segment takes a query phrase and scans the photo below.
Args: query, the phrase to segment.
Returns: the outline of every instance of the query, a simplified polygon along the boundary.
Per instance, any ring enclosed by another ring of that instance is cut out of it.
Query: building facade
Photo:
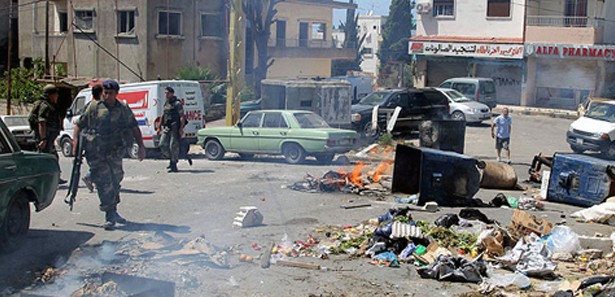
[[[382,33],[383,27],[386,21],[386,16],[374,15],[371,12],[366,15],[359,15],[357,24],[359,28],[358,31],[360,36],[365,36],[363,44],[361,46],[362,59],[361,66],[362,72],[369,73],[374,77],[378,77],[378,72],[380,65],[380,61],[378,57],[378,53],[382,39]]]
[[[445,79],[453,77],[489,77],[495,80],[499,104],[534,106],[573,109],[587,96],[598,96],[604,91],[608,83],[613,81],[613,60],[609,54],[612,47],[615,22],[607,20],[615,14],[613,1],[585,0],[537,0],[517,2],[510,0],[488,0],[479,2],[467,0],[432,0],[432,2],[417,1],[417,35],[410,41],[410,53],[418,59],[414,78],[416,86],[437,86]]]
[[[223,0],[194,1],[188,0],[165,1],[161,0],[85,1],[50,0],[48,15],[45,1],[35,1],[19,0],[19,47],[21,64],[27,65],[35,58],[48,56],[55,74],[63,73],[76,77],[111,77],[125,81],[134,81],[175,78],[180,67],[192,64],[207,66],[214,72],[222,76],[226,73],[227,46],[225,18],[226,12]],[[49,21],[49,40],[46,44],[46,25]]]

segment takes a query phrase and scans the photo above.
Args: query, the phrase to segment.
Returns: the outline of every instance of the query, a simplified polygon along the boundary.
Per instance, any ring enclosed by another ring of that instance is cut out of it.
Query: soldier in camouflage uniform
[[[86,157],[91,170],[91,178],[96,186],[100,202],[100,210],[105,212],[105,229],[111,229],[116,223],[125,224],[126,220],[117,213],[117,205],[120,201],[120,183],[123,178],[122,159],[127,147],[132,146],[133,141],[139,145],[139,160],[143,160],[145,156],[145,149],[138,124],[130,108],[124,103],[116,99],[119,89],[118,83],[112,80],[108,80],[103,83],[103,100],[91,103],[77,122],[75,129],[84,132]]]
[[[170,87],[165,88],[166,103],[165,101],[161,125],[162,135],[159,146],[164,157],[170,158],[169,168],[169,172],[178,172],[177,165],[179,156],[181,139],[183,132],[185,121],[182,102],[174,95],[174,89]]]

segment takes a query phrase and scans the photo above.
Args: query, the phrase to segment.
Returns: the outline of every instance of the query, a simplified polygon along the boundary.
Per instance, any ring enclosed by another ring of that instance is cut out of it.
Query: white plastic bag
[[[546,239],[545,243],[551,254],[558,253],[567,253],[574,254],[580,250],[581,250],[580,242],[577,234],[568,227],[566,226],[557,226],[553,228],[553,229],[551,234]]]

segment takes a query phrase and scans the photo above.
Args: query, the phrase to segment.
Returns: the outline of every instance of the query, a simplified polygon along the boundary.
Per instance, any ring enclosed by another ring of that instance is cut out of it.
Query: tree
[[[359,37],[359,33],[357,29],[358,25],[358,15],[355,14],[355,9],[348,9],[346,15],[346,22],[339,25],[344,31],[344,41],[342,45],[343,48],[353,48],[357,50],[356,57],[352,60],[334,60],[332,63],[332,76],[340,76],[345,75],[349,71],[361,71],[360,65],[362,61],[362,55],[361,48],[366,36],[366,35]],[[353,4],[353,0],[350,0],[350,4]]]
[[[209,95],[209,101],[211,104],[218,103],[224,103],[225,99],[226,89],[226,84],[221,82],[215,82],[221,78],[206,66],[202,67],[195,64],[191,64],[186,66],[182,67],[178,70],[178,78],[182,80],[210,81],[206,83],[206,90],[202,89],[203,91],[207,91]]]
[[[42,58],[38,57],[33,62],[33,67],[29,68],[21,67],[11,69],[11,97],[14,102],[21,105],[31,103],[37,100],[42,94],[43,86],[35,80],[44,74],[44,64]],[[3,100],[7,98],[7,83],[6,79],[0,80],[0,96]],[[4,77],[8,77],[8,70],[4,72]]]
[[[389,11],[389,15],[383,29],[383,40],[380,47],[378,55],[380,62],[380,72],[383,74],[395,72],[392,67],[400,68],[398,65],[391,65],[398,63],[409,63],[411,58],[408,52],[408,46],[411,35],[411,31],[413,27],[412,6],[412,0],[392,0]],[[381,80],[388,78],[381,78]]]
[[[266,78],[268,69],[273,63],[268,54],[268,42],[270,38],[271,32],[270,28],[278,11],[274,8],[278,4],[286,0],[243,0],[243,11],[247,20],[251,25],[249,28],[252,34],[257,52],[257,65],[254,70],[254,90],[256,94],[260,94],[260,81]]]

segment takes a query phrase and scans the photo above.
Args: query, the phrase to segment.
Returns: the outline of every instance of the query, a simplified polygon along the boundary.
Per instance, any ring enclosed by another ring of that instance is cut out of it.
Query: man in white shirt
[[[505,149],[507,154],[507,158],[506,162],[509,164],[511,163],[510,158],[510,140],[512,119],[509,115],[509,111],[507,107],[502,110],[502,114],[495,118],[491,126],[491,136],[496,139],[497,162],[501,161],[501,150]],[[494,131],[496,127],[497,127],[497,131]]]

